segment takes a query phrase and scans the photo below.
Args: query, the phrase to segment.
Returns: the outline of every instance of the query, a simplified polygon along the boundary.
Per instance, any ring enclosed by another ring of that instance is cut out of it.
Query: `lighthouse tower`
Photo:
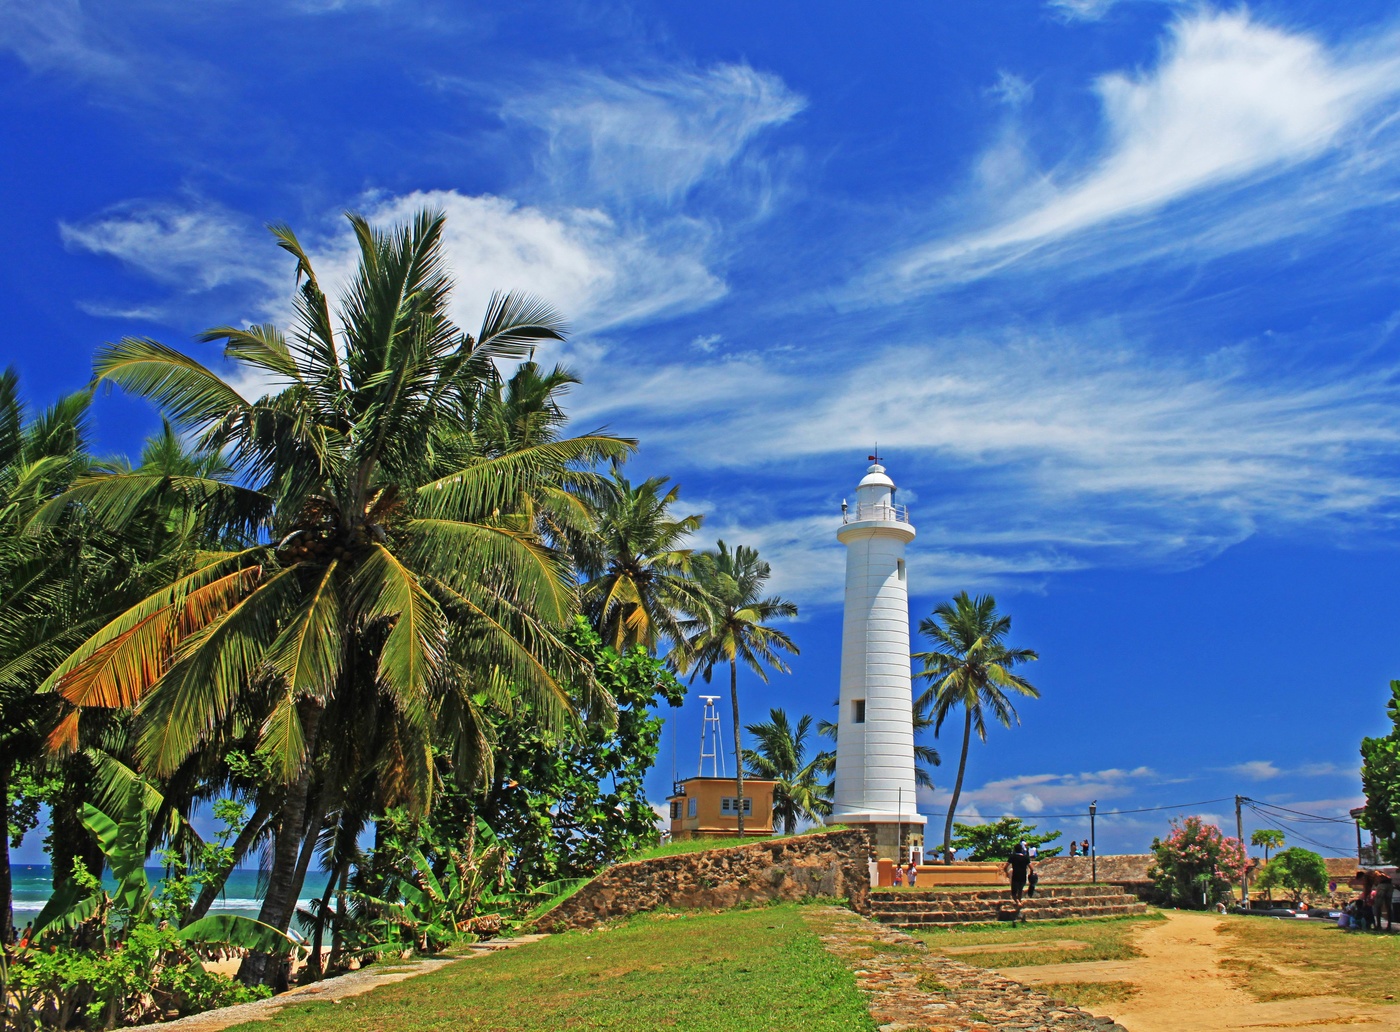
[[[836,536],[847,548],[834,808],[827,822],[870,826],[879,856],[907,861],[911,844],[921,843],[924,820],[916,811],[913,741],[910,633],[905,547],[916,536],[907,508],[896,503],[896,487],[877,460],[857,486],[855,506],[843,502],[843,523]]]

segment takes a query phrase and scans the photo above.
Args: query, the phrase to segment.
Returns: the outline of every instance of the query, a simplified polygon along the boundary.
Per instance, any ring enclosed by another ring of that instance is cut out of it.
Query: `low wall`
[[[723,909],[740,903],[800,900],[815,897],[846,897],[857,912],[868,913],[870,839],[863,829],[851,829],[776,839],[759,839],[745,844],[613,865],[537,921],[538,930],[552,932],[589,927],[606,921],[660,908],[697,909]]]

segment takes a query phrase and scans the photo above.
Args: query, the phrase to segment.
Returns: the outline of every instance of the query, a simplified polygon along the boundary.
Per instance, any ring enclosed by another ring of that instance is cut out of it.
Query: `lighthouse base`
[[[898,815],[890,814],[833,814],[826,822],[865,829],[869,832],[875,857],[906,865],[912,858],[916,863],[927,863],[923,858],[924,826],[926,818],[917,814]],[[892,821],[892,817],[903,817]]]

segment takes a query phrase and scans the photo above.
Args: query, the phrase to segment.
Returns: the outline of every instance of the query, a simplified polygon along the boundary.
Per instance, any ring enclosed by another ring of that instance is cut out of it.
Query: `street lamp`
[[[1096,839],[1096,813],[1097,803],[1095,799],[1090,806],[1091,830],[1091,877],[1093,882],[1097,884],[1097,862]]]

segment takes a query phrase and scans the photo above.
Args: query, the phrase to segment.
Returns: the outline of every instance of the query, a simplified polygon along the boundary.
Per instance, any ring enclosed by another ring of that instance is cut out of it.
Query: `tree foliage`
[[[824,751],[808,756],[813,721],[810,715],[801,716],[794,728],[783,708],[772,708],[769,721],[748,725],[746,729],[757,744],[757,748],[743,752],[749,776],[774,781],[773,817],[775,826],[780,826],[784,834],[793,835],[800,820],[818,821],[832,812],[830,785],[823,780],[834,771],[835,755]]]
[[[1326,890],[1328,875],[1324,858],[1319,854],[1301,847],[1292,847],[1280,851],[1269,860],[1254,882],[1257,888],[1269,890],[1281,888],[1291,893],[1295,900],[1299,900],[1307,893],[1321,893]]]
[[[1171,832],[1166,839],[1154,838],[1152,846],[1154,857],[1149,873],[1162,897],[1172,904],[1189,907],[1203,907],[1213,904],[1227,894],[1243,874],[1247,856],[1243,843],[1235,838],[1227,838],[1217,826],[1205,823],[1201,818],[1193,816],[1172,823]]]
[[[1061,837],[1059,831],[1038,833],[1034,824],[1028,824],[1015,817],[1004,817],[990,824],[974,825],[956,823],[952,845],[955,851],[965,853],[964,859],[972,861],[1006,861],[1019,843],[1037,847],[1039,857],[1046,858],[1058,855],[1061,851],[1060,847],[1040,848]]]
[[[1400,864],[1400,680],[1391,680],[1390,685],[1391,696],[1385,711],[1392,726],[1388,734],[1380,737],[1365,737],[1361,744],[1362,763],[1361,775],[1366,801],[1362,824],[1374,834],[1387,862]]]
[[[464,808],[482,819],[512,847],[511,882],[519,890],[542,883],[591,875],[610,863],[623,858],[655,839],[657,817],[646,797],[644,778],[656,760],[663,720],[655,708],[680,705],[686,692],[662,662],[637,644],[622,653],[606,644],[585,620],[578,619],[567,640],[591,668],[594,681],[616,702],[615,722],[585,720],[581,727],[567,733],[551,730],[525,710],[501,722],[495,731],[495,774],[491,788],[478,805]]]

